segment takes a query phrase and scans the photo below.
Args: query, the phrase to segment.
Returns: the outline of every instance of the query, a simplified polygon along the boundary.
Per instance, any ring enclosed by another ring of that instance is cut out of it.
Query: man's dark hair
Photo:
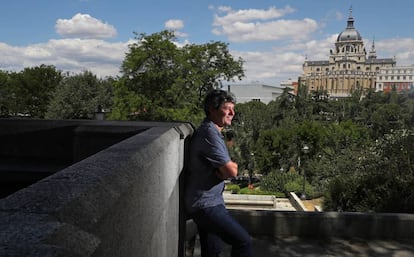
[[[223,103],[232,102],[230,103],[235,103],[235,98],[232,93],[222,90],[213,90],[209,92],[208,92],[204,100],[204,110],[207,117],[209,114],[209,107],[211,106],[215,109],[219,109],[219,108]]]

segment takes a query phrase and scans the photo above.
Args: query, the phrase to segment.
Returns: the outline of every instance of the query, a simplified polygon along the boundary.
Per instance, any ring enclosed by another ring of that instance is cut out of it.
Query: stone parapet
[[[317,239],[342,238],[359,238],[367,240],[414,240],[414,214],[392,213],[368,213],[346,212],[287,212],[260,210],[261,211],[239,210],[230,210],[232,215],[254,236],[258,237],[262,236],[271,237],[297,237]]]
[[[0,120],[0,136],[5,137],[21,133],[23,138],[27,135],[48,135],[40,132],[70,126],[67,136],[78,140],[67,149],[62,149],[61,153],[71,153],[70,158],[81,155],[86,157],[43,179],[0,200],[0,256],[55,257],[84,257],[89,256],[112,257],[143,256],[176,257],[183,250],[181,234],[185,234],[185,220],[180,203],[183,181],[181,176],[184,166],[186,139],[191,135],[193,130],[189,123],[102,122],[71,121],[9,121]],[[107,138],[103,133],[97,133],[103,138],[95,137],[97,132],[112,132],[122,126],[133,126],[140,131],[87,157],[83,154]],[[25,152],[25,157],[30,156],[30,148],[38,160],[44,160],[41,150],[45,145],[53,146],[46,136],[42,139],[32,139],[36,142],[46,142],[37,146],[29,145]],[[3,156],[7,156],[7,149],[1,149]],[[55,137],[57,141],[65,138]]]

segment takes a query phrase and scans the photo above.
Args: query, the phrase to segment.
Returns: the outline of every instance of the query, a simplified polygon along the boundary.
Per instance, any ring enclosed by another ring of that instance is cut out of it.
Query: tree
[[[297,153],[296,148],[293,141],[295,134],[291,129],[276,128],[262,131],[255,146],[256,152],[256,159],[258,167],[262,174],[268,174],[273,170],[277,170],[282,167],[286,167],[287,169],[294,164],[297,157]]]
[[[232,129],[234,132],[236,145],[231,150],[235,159],[239,165],[239,169],[242,170],[248,169],[251,176],[254,168],[254,148],[261,131],[270,127],[268,123],[270,116],[266,116],[267,112],[267,107],[264,103],[253,101],[249,102],[236,104],[235,110],[236,112],[236,116],[233,121],[232,125]]]
[[[56,87],[59,83],[62,77],[61,72],[56,70],[54,66],[41,65],[33,68],[26,68],[22,71],[18,73],[3,73],[0,83],[5,86],[2,90],[4,94],[0,100],[3,115],[12,116],[22,115],[37,118],[43,118],[52,95]]]
[[[414,212],[414,195],[412,188],[414,185],[414,165],[412,161],[414,157],[414,133],[410,130],[397,130],[378,140],[374,143],[361,149],[346,152],[344,159],[352,160],[348,167],[336,166],[338,170],[338,174],[332,177],[329,186],[324,204],[324,209],[329,210],[358,211],[395,212]]]
[[[110,109],[112,102],[113,91],[112,84],[114,83],[113,79],[109,78],[105,80],[99,79],[89,71],[86,71],[80,74],[64,77],[54,93],[50,104],[48,107],[46,118],[51,119],[93,119],[97,108],[99,106],[105,109]]]
[[[200,45],[193,44],[179,47],[174,43],[176,39],[173,32],[165,30],[151,35],[141,34],[136,36],[137,42],[131,44],[122,65],[122,76],[116,85],[113,110],[111,119],[154,120],[162,121],[179,120],[186,120],[196,122],[202,121],[203,113],[200,104],[205,92],[213,88],[217,88],[221,81],[231,81],[244,76],[241,59],[235,61],[227,49],[227,44],[220,42],[212,42]]]
[[[9,82],[9,74],[6,72],[0,70],[0,117],[8,117],[13,111],[13,101],[12,97],[13,91]]]

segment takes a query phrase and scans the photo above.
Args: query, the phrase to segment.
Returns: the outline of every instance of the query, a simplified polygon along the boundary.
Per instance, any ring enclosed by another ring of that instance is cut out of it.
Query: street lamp
[[[305,169],[302,168],[303,178],[303,185],[302,190],[301,199],[304,200],[306,199],[305,188],[306,178]],[[302,149],[303,153],[306,155],[309,151],[309,147],[305,144]],[[298,164],[299,169],[300,167],[300,157],[299,155]]]
[[[250,154],[251,158],[250,162],[251,166],[250,166],[251,168],[251,172],[250,170],[249,175],[248,186],[251,187],[252,179],[254,173],[255,163],[254,152],[251,152]]]
[[[95,119],[98,120],[104,120],[105,118],[105,111],[102,107],[101,105],[98,105],[95,111]]]

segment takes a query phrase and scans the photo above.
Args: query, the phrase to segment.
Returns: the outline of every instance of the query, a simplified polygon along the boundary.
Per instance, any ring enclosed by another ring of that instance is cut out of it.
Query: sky
[[[149,1],[121,0],[3,0],[0,12],[0,70],[19,72],[25,68],[38,66],[42,64],[55,66],[58,70],[75,74],[88,70],[100,77],[120,76],[120,67],[130,44],[136,42],[135,33],[149,35],[166,29],[174,31],[177,38],[177,45],[190,44],[202,44],[214,41],[225,42],[234,58],[241,57],[244,61],[245,78],[239,84],[257,82],[275,86],[289,79],[296,80],[302,74],[302,65],[305,60],[328,60],[330,49],[333,49],[338,34],[344,30],[351,10],[355,21],[354,25],[361,35],[368,53],[374,40],[378,58],[396,58],[397,66],[414,65],[414,16],[414,0],[397,0],[391,5],[389,1],[367,0],[350,1],[344,0],[262,0],[258,1],[244,0],[155,0]]]

